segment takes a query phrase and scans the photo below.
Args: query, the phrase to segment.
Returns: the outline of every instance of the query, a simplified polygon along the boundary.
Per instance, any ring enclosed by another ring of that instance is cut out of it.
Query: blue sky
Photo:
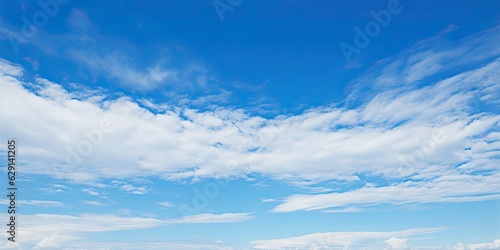
[[[500,249],[500,60],[499,1],[294,1],[149,1],[105,2],[65,0],[15,1],[4,1],[0,9],[0,134],[3,141],[14,137],[18,142],[18,243],[1,240],[0,249]],[[7,197],[2,197],[2,224],[8,223]],[[6,156],[6,144],[0,151]]]

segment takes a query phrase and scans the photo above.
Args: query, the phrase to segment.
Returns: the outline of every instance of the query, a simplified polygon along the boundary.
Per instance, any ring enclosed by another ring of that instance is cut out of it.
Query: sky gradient
[[[193,1],[104,1],[48,0],[34,1],[8,0],[0,5],[0,128],[3,189],[7,190],[7,139],[17,139],[18,239],[16,243],[7,241],[7,233],[0,241],[1,249],[500,249],[500,1],[253,1],[237,0]],[[1,197],[0,223],[8,224],[8,196]]]

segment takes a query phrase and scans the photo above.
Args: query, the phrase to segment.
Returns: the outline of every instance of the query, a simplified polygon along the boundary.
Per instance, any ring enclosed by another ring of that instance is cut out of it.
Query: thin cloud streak
[[[347,247],[359,244],[360,243],[370,241],[379,240],[388,239],[392,237],[404,237],[423,234],[427,234],[439,232],[447,229],[443,227],[437,228],[417,228],[398,231],[386,232],[333,232],[309,234],[301,236],[289,238],[253,241],[254,248],[259,249],[303,249],[307,248],[316,249],[327,249],[330,247]]]

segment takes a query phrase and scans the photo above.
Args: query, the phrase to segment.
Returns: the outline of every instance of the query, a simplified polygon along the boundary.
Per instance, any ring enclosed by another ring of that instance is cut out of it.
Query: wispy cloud
[[[261,198],[261,203],[263,203],[276,202],[276,200],[271,198]]]
[[[96,206],[104,206],[106,205],[98,201],[84,201],[85,204]]]
[[[13,63],[4,59],[0,58],[0,73],[5,76],[15,76],[17,77],[22,76],[22,75],[24,71],[20,65]]]
[[[52,249],[59,248],[62,246],[66,246],[71,249],[116,249],[139,250],[147,249],[156,250],[170,249],[183,250],[203,249],[212,250],[228,250],[239,249],[238,247],[234,247],[229,245],[222,242],[214,242],[210,241],[204,242],[196,241],[198,242],[188,242],[190,241],[182,242],[177,241],[173,242],[141,242],[141,244],[132,244],[125,242],[114,242],[110,241],[102,242],[97,242],[85,241],[87,242],[74,241],[70,242],[66,241],[67,242],[61,242],[61,244],[52,244],[47,246],[47,248]],[[52,236],[46,239],[50,239],[57,236]]]
[[[492,242],[486,243],[476,243],[470,244],[458,243],[455,247],[455,249],[460,250],[476,250],[482,249],[480,250],[495,249],[500,249],[500,239],[496,239]]]
[[[130,87],[134,90],[142,90],[149,91],[161,85],[164,85],[169,83],[173,84],[179,81],[178,76],[179,72],[177,70],[164,68],[160,62],[144,69],[140,69],[133,64],[133,60],[124,52],[116,51],[111,52],[104,55],[82,50],[74,50],[71,54],[72,58],[89,68],[93,72],[104,77],[117,80],[119,84]]]
[[[322,210],[322,212],[327,213],[346,213],[359,212],[363,211],[362,209],[353,207],[345,207],[347,208],[336,209],[332,209]]]
[[[376,247],[378,241],[386,239],[389,239],[390,243],[394,244],[394,240],[390,242],[390,238],[397,237],[406,237],[416,235],[433,233],[445,230],[447,228],[417,228],[413,229],[410,229],[398,231],[384,232],[333,232],[309,234],[297,237],[278,239],[253,241],[254,247],[258,249],[304,249],[308,248],[315,249],[328,249],[332,247],[345,247],[354,246],[361,243],[370,243],[370,246]]]
[[[103,46],[103,44],[108,44],[107,38],[101,34],[85,11],[81,10],[73,10],[72,14],[68,17],[67,24],[72,32],[65,35],[67,39],[74,43],[59,45],[65,48],[67,59],[76,62],[80,65],[85,67],[95,77],[102,77],[110,81],[113,81],[132,90],[137,93],[146,93],[156,89],[162,86],[178,91],[205,90],[209,89],[209,83],[213,78],[203,66],[195,63],[184,65],[180,65],[172,66],[168,59],[161,59],[144,64],[138,64],[136,59],[141,55],[131,55],[128,51],[119,49],[115,47]],[[173,55],[165,55],[161,58],[169,58]],[[46,40],[57,40],[47,36]]]
[[[24,221],[23,226],[18,229],[20,235],[24,235],[26,240],[22,243],[31,244],[45,244],[39,242],[44,242],[51,241],[50,237],[64,237],[65,241],[80,238],[82,234],[86,233],[101,232],[150,228],[165,225],[165,222],[154,218],[122,217],[113,215],[93,214],[87,214],[76,216],[68,215],[46,214],[36,214],[32,215],[24,214],[22,217]]]
[[[65,205],[61,202],[57,201],[37,200],[19,200],[17,201],[20,206],[29,206],[48,207],[61,207]],[[9,205],[10,201],[11,200],[5,199],[0,199],[0,204],[7,205]]]
[[[230,213],[218,214],[206,213],[204,214],[188,215],[177,219],[166,221],[169,223],[175,223],[173,224],[182,223],[193,224],[214,223],[230,223],[241,222],[246,221],[253,218],[252,213]]]
[[[60,248],[62,244],[79,239],[80,238],[76,236],[62,235],[54,235],[47,237],[36,243],[36,244],[33,249],[51,249]]]
[[[144,187],[137,187],[130,184],[127,184],[120,186],[120,189],[133,194],[141,194],[139,195],[146,194],[148,192],[146,188]]]
[[[173,56],[169,54],[163,54],[157,59],[153,59],[145,63],[138,63],[136,58],[141,58],[141,54],[134,54],[127,50],[113,46],[117,41],[111,40],[100,32],[85,10],[79,9],[73,9],[65,22],[69,32],[61,34],[51,34],[40,30],[38,37],[30,41],[22,36],[17,30],[7,24],[2,24],[0,31],[0,40],[12,40],[19,44],[30,43],[48,55],[55,56],[72,63],[76,63],[86,74],[90,75],[91,80],[103,79],[131,90],[136,93],[146,94],[161,87],[166,87],[172,90],[184,92],[199,91],[203,92],[211,88],[209,83],[214,79],[202,65],[194,63],[183,65],[179,63],[174,64],[167,59]],[[128,45],[133,48],[138,48],[133,45]]]
[[[407,249],[406,242],[407,242],[407,238],[403,238],[391,237],[391,238],[385,241],[389,246],[391,250],[398,250]]]
[[[44,191],[47,193],[53,194],[58,193],[65,193],[69,190],[71,190],[71,188],[61,184],[54,184],[50,187],[40,188],[38,189]]]
[[[158,202],[158,206],[159,205],[163,207],[173,207],[176,205],[171,202],[165,201],[161,201],[163,202]]]
[[[420,203],[426,203],[479,201],[496,199],[500,198],[500,194],[498,191],[500,188],[500,175],[499,173],[487,176],[463,175],[449,175],[436,178],[431,181],[410,181],[402,182],[396,185],[377,187],[365,187],[341,193],[336,192],[327,194],[309,195],[293,195],[287,198],[284,202],[273,209],[274,212],[288,212],[300,210],[315,210],[336,207],[343,207],[355,205],[371,205],[388,203],[396,205]]]
[[[99,192],[96,191],[92,189],[85,188],[81,190],[83,191],[82,192],[86,193],[93,196],[100,196]]]
[[[16,247],[24,247],[28,248],[36,246],[40,248],[47,247],[57,248],[61,246],[68,245],[78,244],[78,242],[71,242],[85,236],[86,234],[126,230],[132,230],[152,228],[163,226],[170,224],[185,223],[232,223],[241,222],[253,218],[249,213],[229,213],[225,214],[201,214],[178,218],[179,219],[164,220],[148,217],[122,217],[114,215],[100,214],[67,215],[51,214],[37,214],[31,215],[25,214],[21,215],[24,221],[23,226],[19,228],[19,234],[27,238]]]

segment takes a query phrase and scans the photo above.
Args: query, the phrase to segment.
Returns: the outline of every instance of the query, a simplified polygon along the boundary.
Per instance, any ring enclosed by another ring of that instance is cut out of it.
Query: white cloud
[[[66,191],[62,189],[58,188],[38,188],[38,189],[46,192],[50,194],[57,193],[65,193]]]
[[[60,184],[53,184],[54,189],[55,188],[62,189],[72,189],[64,185]]]
[[[390,239],[386,240],[386,243],[389,245],[390,249],[394,250],[398,250],[407,249],[407,248],[406,244],[407,240],[406,238],[401,238],[391,237]]]
[[[168,223],[176,223],[174,224],[181,223],[193,224],[212,223],[229,223],[242,222],[254,218],[251,213],[232,213],[216,214],[207,213],[203,214],[189,215],[180,218],[168,221]]]
[[[488,249],[492,249],[499,250],[500,248],[500,239],[496,239],[491,243],[485,243],[473,244],[469,244],[468,246],[471,250]]]
[[[468,244],[458,243],[455,247],[456,250],[483,250],[492,249],[499,250],[500,248],[500,239],[496,239],[492,242],[488,243],[478,243]]]
[[[20,244],[16,243],[10,241],[6,241],[8,242],[0,243],[0,249],[19,249],[19,245]]]
[[[120,189],[133,194],[140,194],[138,195],[146,194],[148,192],[146,188],[144,187],[137,187],[129,184],[125,184],[121,186],[120,185]]]
[[[36,200],[19,200],[17,201],[20,206],[30,206],[49,207],[57,207],[64,206],[64,204],[60,202],[56,201]],[[0,199],[0,204],[7,205],[9,204],[10,200],[6,199]]]
[[[487,176],[461,175],[451,174],[436,178],[431,181],[422,182],[410,181],[402,182],[395,185],[379,187],[366,187],[344,192],[337,192],[325,194],[309,195],[293,195],[287,198],[284,202],[273,209],[274,212],[288,212],[300,210],[315,210],[333,207],[342,207],[354,205],[373,205],[387,203],[398,205],[405,204],[421,203],[478,201],[496,199],[500,198],[498,191],[500,188],[500,173],[494,174]]]
[[[345,207],[347,208],[337,209],[332,209],[322,210],[322,212],[327,213],[346,213],[359,212],[363,211],[362,209],[353,207]]]
[[[78,237],[62,235],[52,235],[52,236],[44,238],[35,245],[34,249],[54,249],[59,248],[61,247],[61,243],[64,243],[78,239]]]
[[[95,196],[100,196],[100,194],[96,191],[92,189],[85,188],[81,190],[83,191],[81,192],[84,192],[90,195]]]
[[[25,205],[42,206],[64,206],[63,203],[56,201],[50,201],[32,200],[20,200],[19,203],[19,205]]]
[[[498,175],[500,140],[496,134],[500,125],[500,115],[494,111],[482,112],[475,110],[474,102],[496,90],[496,79],[500,78],[499,61],[491,58],[500,55],[495,42],[500,37],[496,31],[487,34],[490,43],[480,43],[491,48],[490,56],[475,54],[476,37],[463,42],[470,50],[440,49],[432,64],[420,55],[430,55],[439,48],[424,50],[415,56],[403,54],[399,64],[384,71],[384,79],[390,79],[391,88],[387,89],[372,82],[383,79],[369,75],[364,80],[367,86],[379,86],[363,99],[359,92],[355,92],[361,103],[342,107],[317,107],[296,115],[280,116],[270,119],[250,115],[243,110],[220,107],[210,111],[201,111],[187,107],[167,106],[150,102],[151,106],[164,108],[160,113],[152,113],[128,97],[114,99],[110,96],[96,100],[81,99],[78,90],[68,91],[56,83],[39,78],[33,84],[20,77],[23,71],[19,66],[0,60],[0,105],[14,107],[0,112],[0,136],[4,138],[14,135],[22,141],[27,174],[40,174],[76,182],[91,182],[100,178],[105,179],[157,176],[167,180],[176,180],[231,177],[245,177],[252,172],[292,183],[310,183],[310,191],[325,193],[317,195],[292,195],[274,211],[289,211],[377,203],[405,204],[412,203],[477,201],[499,198]],[[439,78],[432,69],[424,69],[437,61],[457,58],[457,52],[469,61],[483,60],[479,67],[448,75],[442,79],[430,80],[428,85],[418,86],[412,83],[427,79]],[[376,175],[389,180],[408,179],[388,186],[362,188],[345,192],[335,192],[328,187],[321,186],[324,180],[359,181],[361,175]],[[131,193],[144,194],[150,191],[145,187],[123,183],[118,188]],[[116,66],[116,73],[125,78],[140,79],[144,75]],[[112,69],[115,62],[121,62],[118,56],[103,61]],[[159,79],[164,75],[153,66],[152,78]],[[428,194],[408,195],[403,194],[425,190]],[[494,96],[482,100],[486,106],[491,104]],[[367,191],[375,194],[366,199]],[[446,175],[456,179],[446,181]],[[469,189],[458,188],[463,184]],[[195,67],[193,71],[204,71]]]
[[[265,203],[274,202],[277,200],[270,198],[261,198],[261,203]]]
[[[4,59],[0,58],[0,74],[2,74],[2,76],[13,76],[17,77],[22,75],[24,70],[22,69],[20,65],[13,63]],[[5,78],[8,79],[10,78]]]
[[[23,226],[18,228],[18,235],[22,235],[22,239],[20,247],[26,249],[32,249],[36,244],[40,248],[53,248],[57,245],[63,246],[68,242],[82,237],[86,234],[93,233],[125,230],[142,229],[151,228],[161,226],[166,224],[164,221],[152,218],[128,217],[121,217],[113,215],[94,214],[72,215],[44,214],[19,214],[23,221]]]
[[[339,246],[344,247],[355,246],[362,243],[365,244],[370,244],[370,246],[376,247],[377,242],[384,239],[388,239],[387,241],[397,245],[396,240],[391,240],[391,238],[398,237],[405,237],[414,235],[434,233],[444,230],[444,228],[417,228],[405,230],[388,232],[339,232],[317,233],[290,238],[266,240],[259,240],[252,242],[257,249],[305,249],[309,248],[326,249]]]
[[[130,184],[126,182],[117,180],[114,180],[110,182],[114,187],[118,187],[121,190],[129,193],[134,194],[142,195],[148,193],[148,188],[144,187],[145,186],[138,187]]]
[[[397,123],[409,118],[416,120],[393,128],[354,125],[350,128],[331,131],[332,127],[338,126],[339,117],[356,111],[337,109],[316,109],[293,117],[279,117],[274,120],[248,116],[241,111],[221,109],[213,112],[198,112],[186,109],[155,115],[141,108],[126,98],[104,102],[102,108],[94,104],[67,98],[68,93],[61,89],[59,94],[54,93],[44,98],[34,95],[19,85],[3,82],[6,90],[1,100],[15,104],[16,112],[6,111],[2,117],[16,117],[23,124],[38,124],[37,129],[45,132],[38,135],[27,134],[28,129],[8,123],[2,125],[5,131],[17,134],[26,142],[27,156],[33,173],[42,173],[81,181],[95,179],[98,175],[107,178],[120,178],[150,174],[161,174],[167,179],[236,175],[254,172],[270,175],[286,180],[292,176],[299,179],[337,179],[356,180],[355,172],[369,172],[385,175],[406,176],[415,172],[394,172],[403,164],[397,157],[403,155],[411,155],[419,151],[419,141],[424,144],[438,128],[444,131],[447,139],[435,146],[435,150],[425,159],[429,163],[440,163],[444,168],[461,160],[450,156],[457,154],[473,153],[472,159],[482,151],[464,152],[464,144],[479,145],[481,138],[473,139],[485,132],[487,128],[496,126],[499,116],[482,115],[471,118],[460,115],[445,115],[448,109],[467,108],[462,104],[472,97],[471,93],[453,98],[437,97],[434,104],[427,100],[414,99],[418,96],[427,96],[436,91],[443,93],[448,86],[438,86],[433,89],[417,90],[399,97],[396,104],[391,104],[391,96],[380,95],[360,112],[356,112],[362,122],[372,121],[377,123],[391,121]],[[398,112],[396,106],[407,106],[407,114],[391,117],[387,114]],[[43,166],[37,162],[53,162],[58,172]],[[100,123],[109,125],[110,132],[99,131]],[[495,64],[485,67],[483,71],[491,73],[496,68]],[[74,127],[64,133],[51,127]],[[428,109],[425,116],[417,116],[418,111]],[[431,124],[424,119],[432,120],[438,118],[442,121]],[[468,77],[481,78],[480,71]],[[39,118],[32,118],[34,112],[44,115]],[[41,141],[52,141],[40,148]],[[388,110],[378,110],[375,106],[384,107]],[[145,146],[136,149],[138,142]],[[171,138],[168,140],[156,140],[159,138]],[[121,171],[116,171],[115,166],[119,166]],[[438,174],[440,169],[435,169],[434,174]],[[127,123],[119,122],[126,118]]]
[[[159,205],[163,207],[172,207],[176,206],[172,203],[167,201],[161,201],[163,202],[158,202],[158,206]]]
[[[106,205],[98,201],[84,201],[85,204],[97,206],[103,206]]]
[[[79,242],[77,241],[66,244],[65,243],[66,249],[107,250],[142,250],[146,249],[151,250],[162,250],[166,249],[185,250],[205,249],[210,250],[232,250],[241,249],[241,248],[224,245],[222,243],[209,241],[205,242],[161,242],[141,242],[136,244],[132,244],[128,242],[113,242],[109,241],[103,242]]]
[[[84,214],[79,216],[48,214],[36,214],[34,215],[23,215],[23,217],[27,222],[29,218],[30,223],[25,223],[27,229],[29,229],[36,225],[46,225],[47,230],[74,232],[100,232],[150,228],[165,225],[165,222],[154,218],[124,217],[120,217],[112,215],[98,214]]]

